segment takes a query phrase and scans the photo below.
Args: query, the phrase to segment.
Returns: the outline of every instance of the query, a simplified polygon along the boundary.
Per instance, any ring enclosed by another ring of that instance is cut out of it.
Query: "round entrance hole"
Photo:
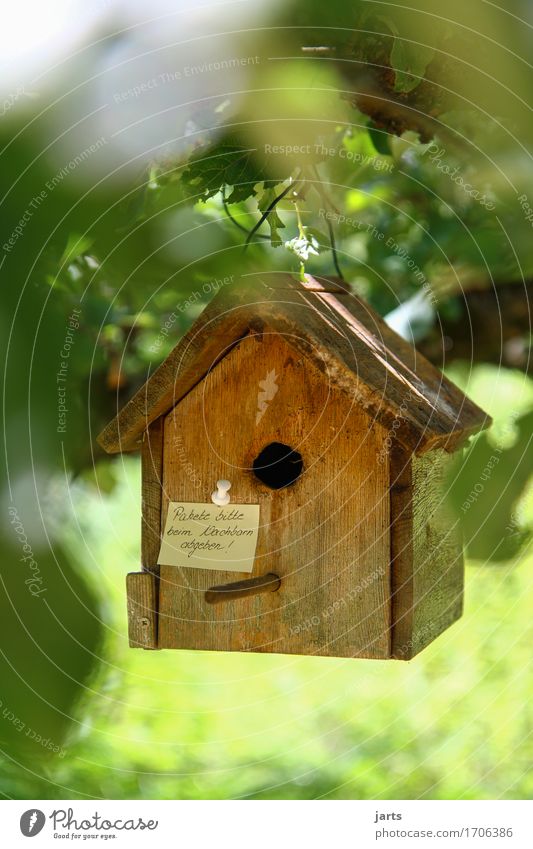
[[[303,462],[301,454],[283,443],[273,442],[266,446],[259,454],[253,462],[253,471],[257,478],[267,486],[273,489],[280,489],[288,486],[295,482],[303,471]]]

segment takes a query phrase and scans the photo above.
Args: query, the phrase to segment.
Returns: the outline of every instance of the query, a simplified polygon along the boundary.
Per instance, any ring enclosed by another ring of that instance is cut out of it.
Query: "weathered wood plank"
[[[391,580],[392,624],[392,655],[400,659],[409,659],[412,655],[414,610],[413,553],[413,500],[411,455],[397,446],[391,453],[390,463],[391,535]]]
[[[247,333],[253,317],[248,310],[232,311],[221,309],[221,303],[216,297],[204,311],[198,320],[146,383],[118,413],[117,417],[110,422],[97,438],[99,443],[109,454],[140,449],[143,433],[154,420],[163,415],[198,383],[219,358],[225,355],[229,347]]]
[[[329,382],[358,403],[388,430],[394,425],[396,438],[414,453],[421,453],[441,446],[452,452],[471,434],[489,425],[491,419],[409,344],[403,340],[364,302],[343,290],[337,292],[337,282],[325,279],[319,282],[309,276],[304,284],[288,275],[261,273],[235,282],[221,290],[166,360],[98,438],[103,448],[110,453],[139,447],[142,433],[152,421],[164,414],[198,384],[215,364],[258,322],[286,338],[299,354],[308,356],[326,374]]]
[[[141,558],[143,569],[159,575],[159,567],[157,563],[160,546],[162,484],[163,478],[163,418],[158,418],[145,433],[141,453],[142,501]]]
[[[231,480],[231,503],[260,503],[260,529],[253,573],[242,578],[257,577],[273,571],[281,580],[280,590],[214,605],[206,603],[205,594],[210,587],[228,582],[227,572],[161,565],[159,648],[231,650],[384,658],[390,655],[390,554],[388,476],[388,453],[384,450],[385,430],[325,378],[308,357],[298,356],[282,336],[266,332],[247,336],[165,418],[162,523],[166,517],[169,501],[209,502],[217,478]],[[305,471],[295,483],[281,490],[270,489],[258,480],[252,469],[254,459],[271,441],[284,443],[302,455]]]
[[[157,635],[157,579],[151,572],[140,572],[138,573],[129,573],[126,577],[129,643],[130,647],[150,649],[158,648]]]
[[[411,457],[400,451],[394,453],[391,465],[391,523],[392,581],[392,616],[393,620],[392,649],[393,656],[402,659],[409,659],[419,652],[462,615],[464,573],[461,537],[457,521],[450,514],[445,502],[445,473],[451,458],[442,451],[431,452],[421,457]]]
[[[470,435],[490,423],[490,419],[453,384],[409,344],[388,327],[369,305],[354,296],[328,293],[307,293],[300,287],[262,305],[261,318],[269,329],[284,335],[299,352],[313,358],[317,367],[323,370],[330,382],[358,402],[370,416],[377,419],[406,448],[419,455],[440,446],[452,452]]]

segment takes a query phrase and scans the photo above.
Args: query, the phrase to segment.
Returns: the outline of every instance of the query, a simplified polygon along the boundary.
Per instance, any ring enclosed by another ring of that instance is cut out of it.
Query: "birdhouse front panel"
[[[268,331],[247,334],[163,419],[161,530],[162,535],[171,503],[209,503],[217,479],[231,481],[231,502],[225,510],[228,516],[234,504],[259,504],[259,531],[252,573],[227,572],[227,558],[219,570],[188,567],[185,555],[180,566],[160,563],[158,647],[316,654],[383,658],[391,655],[391,613],[389,464],[384,429],[334,386],[309,357],[299,355],[284,337]],[[269,574],[279,576],[278,590],[211,605],[205,598],[211,588]]]

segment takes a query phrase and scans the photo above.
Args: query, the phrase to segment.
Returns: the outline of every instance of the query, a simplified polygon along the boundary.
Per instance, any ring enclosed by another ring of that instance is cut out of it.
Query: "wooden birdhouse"
[[[371,308],[333,280],[301,280],[271,272],[224,285],[183,339],[98,438],[106,452],[142,451],[142,571],[127,575],[130,645],[147,648],[269,652],[371,658],[412,658],[462,614],[463,558],[458,522],[446,512],[444,484],[449,457],[474,433],[488,425],[489,418],[408,343],[395,334]]]

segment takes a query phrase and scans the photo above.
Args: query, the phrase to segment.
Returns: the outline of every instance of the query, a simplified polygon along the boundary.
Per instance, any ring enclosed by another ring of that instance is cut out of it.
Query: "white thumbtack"
[[[231,482],[227,480],[218,480],[216,484],[217,488],[217,491],[214,491],[211,495],[211,499],[214,504],[218,506],[224,506],[230,503],[230,498],[228,491],[231,487]]]

